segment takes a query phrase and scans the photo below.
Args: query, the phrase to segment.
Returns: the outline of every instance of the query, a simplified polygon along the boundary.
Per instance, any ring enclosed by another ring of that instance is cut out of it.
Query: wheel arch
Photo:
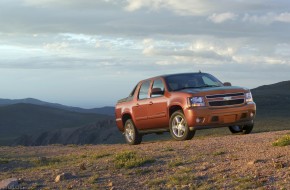
[[[130,113],[125,113],[122,115],[122,119],[123,129],[125,126],[125,124],[128,119],[132,119],[132,117]]]
[[[177,104],[176,105],[172,105],[170,106],[168,111],[169,115],[169,119],[173,113],[179,110],[181,110],[183,113],[183,109],[182,106],[181,106]]]

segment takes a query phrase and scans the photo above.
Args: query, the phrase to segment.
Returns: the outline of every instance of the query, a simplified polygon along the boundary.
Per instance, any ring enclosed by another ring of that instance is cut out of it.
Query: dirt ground
[[[217,137],[195,138],[189,141],[179,142],[173,140],[148,142],[133,146],[123,144],[109,145],[58,145],[38,147],[0,147],[0,181],[12,177],[19,178],[20,187],[31,189],[126,189],[290,189],[290,146],[277,147],[272,145],[275,140],[289,133],[290,131],[285,131],[258,133],[246,135],[230,135]],[[65,172],[65,177],[58,182],[55,181],[56,176]]]

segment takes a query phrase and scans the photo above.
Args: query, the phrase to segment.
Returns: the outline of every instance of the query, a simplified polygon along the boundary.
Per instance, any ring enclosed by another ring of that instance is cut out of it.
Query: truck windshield
[[[129,95],[129,97],[133,97],[137,88],[138,84],[134,87],[134,88]]]
[[[166,83],[169,91],[176,91],[184,89],[195,88],[200,88],[215,87],[219,87],[224,85],[217,79],[213,76],[209,74],[205,73],[190,73],[188,74],[182,74],[170,75],[166,77],[165,78]]]

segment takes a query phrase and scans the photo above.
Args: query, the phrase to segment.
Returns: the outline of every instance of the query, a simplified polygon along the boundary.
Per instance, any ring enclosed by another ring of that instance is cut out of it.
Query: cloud
[[[0,0],[0,71],[13,70],[16,76],[18,71],[26,72],[30,74],[41,73],[40,76],[57,71],[78,73],[78,77],[86,79],[87,73],[92,73],[93,79],[87,77],[90,84],[98,84],[98,90],[106,91],[106,85],[100,83],[99,75],[104,76],[103,80],[115,85],[114,91],[123,92],[131,82],[133,87],[136,82],[144,78],[165,73],[187,72],[200,70],[210,72],[231,81],[242,83],[241,77],[247,78],[246,85],[252,81],[262,84],[275,78],[276,81],[289,79],[290,59],[290,42],[289,35],[290,12],[286,10],[290,5],[289,0],[282,0],[278,2],[270,0],[257,0],[253,1],[239,0],[221,0],[217,1],[205,0],[82,0]],[[65,74],[60,76],[70,81],[77,75]],[[15,86],[19,80],[12,83],[4,78],[5,86]],[[108,74],[121,73],[113,80]],[[57,83],[53,76],[48,82]],[[120,78],[126,82],[116,85]],[[272,73],[270,77],[264,73]],[[8,90],[2,88],[2,92]],[[74,88],[81,88],[81,85]]]
[[[290,13],[289,12],[286,12],[282,13],[278,15],[275,17],[275,21],[283,22],[288,23],[290,23]]]
[[[165,9],[170,10],[178,14],[183,15],[202,15],[208,12],[209,10],[208,2],[204,1],[194,0],[185,0],[183,1],[173,0],[128,0],[128,5],[124,8],[129,11],[134,11],[138,10],[142,8],[148,8],[152,10],[158,10]]]
[[[279,5],[271,0],[266,0],[246,1],[242,0],[240,1],[218,0],[220,1],[202,0],[182,0],[184,1],[176,0],[127,0],[127,5],[125,6],[125,10],[130,11],[137,11],[143,9],[147,9],[155,11],[166,10],[171,11],[178,15],[188,15],[201,16],[213,14],[217,12],[228,12],[228,10],[232,10],[238,13],[246,12],[247,11],[251,12],[256,11],[262,11],[280,9],[284,9],[285,6],[289,5],[289,2],[286,0],[279,1]]]
[[[156,57],[156,64],[163,65],[167,65],[179,63],[193,63],[197,62],[202,64],[203,63],[207,64],[209,62],[213,64],[219,64],[223,62],[231,62],[232,60],[233,51],[234,51],[232,47],[228,47],[226,44],[220,43],[218,46],[218,40],[214,41],[216,43],[204,41],[196,41],[192,43],[185,43],[181,44],[177,42],[171,41],[167,41],[148,39],[143,39],[144,48],[142,52],[145,56]]]
[[[234,20],[236,19],[238,15],[235,14],[230,12],[227,12],[218,14],[215,13],[208,17],[208,20],[212,21],[214,23],[222,23],[229,20]]]
[[[286,23],[290,23],[290,13],[288,12],[280,13],[276,13],[271,12],[261,15],[253,15],[245,14],[243,18],[243,21],[246,22],[250,22],[255,23],[268,25],[271,24],[275,22]]]
[[[47,43],[43,45],[44,48],[52,51],[62,51],[68,48],[69,48],[69,43],[65,42],[57,42],[53,43]]]

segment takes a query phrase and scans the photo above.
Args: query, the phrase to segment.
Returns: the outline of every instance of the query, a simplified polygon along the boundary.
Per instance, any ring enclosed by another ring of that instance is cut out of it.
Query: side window
[[[148,98],[148,94],[150,86],[150,81],[146,81],[142,83],[138,96],[138,99],[146,99]]]
[[[158,80],[154,80],[153,84],[152,89],[157,88],[161,89],[159,90],[163,92],[164,92],[164,85],[161,79],[156,79]],[[152,94],[151,97],[157,97],[164,96],[162,94]]]

